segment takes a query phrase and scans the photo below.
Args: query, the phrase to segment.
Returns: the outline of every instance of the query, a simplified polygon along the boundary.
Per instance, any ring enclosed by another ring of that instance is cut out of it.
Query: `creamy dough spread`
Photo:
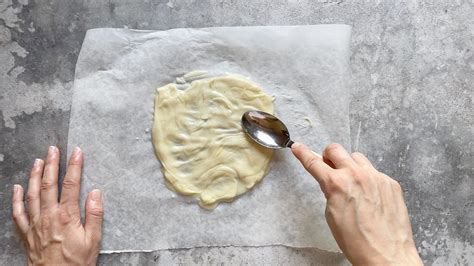
[[[216,77],[193,81],[189,88],[180,91],[174,83],[158,88],[155,98],[155,107],[152,139],[156,155],[160,159],[167,186],[171,189],[181,194],[194,196],[199,200],[199,204],[205,208],[214,208],[222,201],[230,201],[249,190],[264,177],[268,170],[272,154],[271,150],[261,147],[246,136],[241,127],[241,116],[245,111],[258,109],[270,113],[274,112],[272,97],[264,93],[262,89],[248,80],[232,75]]]

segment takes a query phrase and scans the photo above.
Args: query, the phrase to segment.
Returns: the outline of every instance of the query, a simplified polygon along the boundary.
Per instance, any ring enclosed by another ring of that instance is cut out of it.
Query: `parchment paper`
[[[195,29],[177,29],[166,31],[140,31],[121,29],[94,29],[87,32],[76,67],[73,102],[69,132],[68,151],[77,145],[83,148],[86,157],[82,178],[82,202],[90,189],[99,188],[104,192],[105,218],[103,230],[102,252],[113,251],[150,250],[207,246],[253,246],[284,245],[296,247],[312,247],[332,251],[339,250],[324,219],[325,200],[317,183],[299,164],[288,149],[276,151],[269,174],[255,188],[232,203],[222,203],[213,211],[204,210],[191,198],[177,195],[166,188],[159,163],[154,154],[150,136],[155,89],[193,70],[204,70],[214,74],[229,72],[247,76],[275,98],[276,113],[288,126],[293,140],[304,142],[318,152],[330,142],[338,142],[350,148],[348,71],[350,27],[343,25],[318,25],[310,26],[235,27]]]

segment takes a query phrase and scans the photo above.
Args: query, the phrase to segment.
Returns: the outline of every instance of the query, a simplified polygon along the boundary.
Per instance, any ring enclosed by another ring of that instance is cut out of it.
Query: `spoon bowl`
[[[244,113],[241,120],[243,129],[246,134],[252,139],[259,144],[265,147],[273,149],[290,148],[294,142],[290,139],[290,135],[288,130],[284,123],[276,117],[271,114],[261,111],[254,110],[256,111],[248,111]]]

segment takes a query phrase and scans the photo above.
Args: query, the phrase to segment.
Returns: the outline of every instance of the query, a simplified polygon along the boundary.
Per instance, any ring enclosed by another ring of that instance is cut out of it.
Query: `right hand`
[[[291,146],[292,151],[306,169],[318,182],[327,200],[326,211],[326,219],[338,245],[350,262],[355,265],[387,265],[392,264],[415,265],[422,265],[413,240],[412,231],[400,184],[388,176],[377,171],[366,157],[359,153],[349,154],[340,144],[330,144],[324,151],[322,157],[318,156],[303,144],[296,143]]]

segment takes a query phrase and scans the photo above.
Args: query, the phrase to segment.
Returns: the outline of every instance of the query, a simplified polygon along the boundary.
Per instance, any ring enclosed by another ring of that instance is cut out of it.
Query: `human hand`
[[[62,187],[61,198],[58,203],[58,186],[59,150],[53,146],[49,148],[46,163],[42,160],[36,159],[30,175],[27,195],[28,215],[25,210],[24,199],[24,191],[21,185],[14,185],[12,198],[13,218],[18,228],[26,248],[29,265],[95,265],[97,260],[100,246],[102,221],[103,221],[103,208],[100,190],[94,190],[89,193],[85,205],[85,224],[81,224],[79,203],[80,191],[80,180],[83,161],[83,153],[79,148],[75,148],[70,158]]]
[[[413,240],[411,227],[401,188],[398,182],[386,175],[377,171],[366,157],[359,153],[349,154],[340,144],[330,144],[324,151],[322,157],[318,156],[307,147],[300,143],[296,143],[291,146],[292,151],[306,169],[318,182],[327,200],[326,211],[326,219],[336,241],[348,260],[355,265],[388,265],[392,264],[415,265],[422,265]]]

